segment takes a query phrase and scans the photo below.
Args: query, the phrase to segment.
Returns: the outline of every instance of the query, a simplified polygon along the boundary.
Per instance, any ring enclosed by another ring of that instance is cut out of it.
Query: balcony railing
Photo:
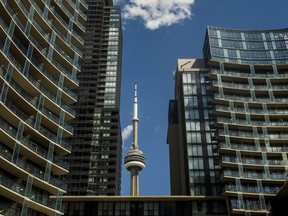
[[[259,102],[264,103],[262,102],[271,103],[276,103],[274,102],[281,103],[285,103],[285,105],[288,101],[288,99],[286,98],[273,98],[275,99],[267,98],[257,98],[253,99],[250,97],[249,96],[245,97],[240,96],[236,95],[225,95],[215,94],[214,96],[216,99],[221,98],[219,99],[232,100],[244,102]]]
[[[288,114],[288,109],[280,109],[282,108],[272,109],[270,108],[266,110],[260,109],[248,108],[246,111],[245,108],[238,107],[234,107],[232,108],[228,106],[226,106],[216,105],[215,108],[216,111],[221,111],[228,112],[226,111],[233,112],[231,111],[236,112],[246,113],[257,114],[268,114],[275,115],[280,114],[278,115],[284,114]]]
[[[232,185],[225,185],[224,190],[225,191],[242,192],[251,193],[255,193],[260,194],[258,193],[271,194],[276,194],[280,188],[281,187],[274,187],[272,186],[259,188],[257,185],[253,186],[249,186],[239,185],[240,186]]]
[[[221,117],[217,117],[216,120],[216,122],[228,123],[233,124],[237,124],[249,126],[262,126],[273,127],[277,127],[288,126],[288,122],[284,121],[272,121],[272,120],[268,122],[264,120],[263,121],[249,120],[250,121],[243,119],[235,119],[235,120],[228,118]]]
[[[247,73],[232,71],[226,71],[220,72],[222,71],[218,70],[213,69],[212,71],[211,69],[211,73],[216,74],[221,74],[229,76],[233,76],[243,78],[243,77],[248,78],[248,77],[255,78],[288,78],[288,71],[287,69],[287,73],[280,73],[276,75],[275,75],[273,71],[272,70],[269,74],[268,70],[267,73],[255,73],[255,75],[251,74],[252,73]]]
[[[286,173],[284,172],[270,172],[268,176],[266,173],[265,174],[263,169],[263,173],[256,172],[254,171],[246,172],[244,171],[241,175],[240,172],[233,170],[224,170],[223,172],[224,176],[230,177],[241,178],[248,178],[256,180],[259,179],[268,179],[283,180],[283,182],[286,178]]]
[[[45,177],[45,170],[38,167],[37,167],[28,161],[20,158],[18,158],[15,164],[19,167],[36,177],[44,181],[48,182],[53,185],[64,190],[68,189],[67,188],[67,185],[63,182],[62,182],[52,176],[51,175],[49,181],[46,181],[44,177]],[[12,157],[13,153],[7,148],[3,145],[0,145],[0,155],[7,159],[9,161],[13,163],[12,161]]]
[[[257,147],[255,145],[251,145],[235,144],[229,144],[231,145],[224,143],[220,142],[220,148],[225,148],[237,150],[251,151],[255,151],[272,152],[278,152],[276,153],[288,152],[288,146],[281,144],[282,145],[278,147],[272,146],[274,147],[265,147],[261,146]]]

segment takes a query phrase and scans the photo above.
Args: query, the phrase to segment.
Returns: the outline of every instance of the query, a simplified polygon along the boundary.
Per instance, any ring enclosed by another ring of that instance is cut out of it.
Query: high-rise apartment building
[[[288,167],[287,153],[288,125],[288,95],[288,29],[276,30],[237,30],[214,27],[208,27],[204,47],[204,59],[184,59],[178,60],[175,89],[175,100],[170,101],[169,118],[168,141],[170,148],[171,190],[172,194],[201,195],[223,195],[226,199],[227,209],[233,215],[268,215],[271,211],[270,200],[275,196],[278,189],[285,183]]]
[[[121,136],[120,119],[120,93],[121,71],[122,47],[122,32],[120,8],[113,5],[113,0],[89,0],[85,2],[89,5],[87,15],[86,32],[84,36],[85,44],[83,51],[83,60],[81,63],[82,70],[78,77],[80,82],[77,94],[78,100],[74,107],[76,111],[76,117],[71,124],[74,126],[74,136],[66,141],[72,145],[72,152],[69,158],[70,172],[67,180],[68,184],[68,194],[73,195],[120,195],[121,183],[122,140]]]
[[[66,192],[66,184],[58,180],[57,175],[64,175],[68,173],[68,164],[63,161],[61,157],[70,153],[72,147],[62,139],[72,135],[73,131],[67,121],[74,118],[75,113],[71,106],[76,100],[76,94],[72,91],[78,87],[78,81],[75,76],[80,70],[78,62],[81,57],[80,47],[84,45],[81,36],[84,32],[83,24],[87,18],[83,14],[88,5],[81,0],[61,1],[42,1],[32,0],[26,1],[0,0],[0,7],[0,148],[0,215],[64,215],[61,211],[61,195]],[[50,195],[58,197],[54,200],[49,199]]]

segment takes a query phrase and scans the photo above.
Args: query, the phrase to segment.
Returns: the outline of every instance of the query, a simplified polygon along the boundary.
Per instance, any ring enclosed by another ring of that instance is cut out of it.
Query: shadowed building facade
[[[78,62],[82,55],[79,49],[83,44],[82,35],[85,29],[83,25],[87,17],[83,13],[88,7],[83,0],[65,1],[26,1],[0,0],[0,7],[0,148],[0,215],[64,215],[61,208],[62,200],[62,194],[66,192],[66,183],[59,181],[57,176],[68,174],[69,165],[60,158],[70,153],[72,147],[62,139],[72,135],[74,129],[66,122],[74,118],[75,112],[70,105],[76,102],[76,96],[73,90],[79,87],[76,75],[80,70]],[[57,196],[55,200],[49,199],[51,195]]]
[[[67,179],[68,187],[68,194],[73,195],[120,195],[121,185],[122,138],[121,138],[120,115],[120,92],[121,70],[122,48],[122,32],[120,8],[113,6],[113,0],[87,0],[86,2],[89,6],[87,12],[86,32],[84,36],[85,44],[83,51],[83,59],[81,63],[82,70],[78,77],[80,84],[77,92],[78,100],[74,107],[76,111],[76,117],[71,123],[74,128],[74,136],[66,141],[72,145],[72,153],[67,159],[70,165],[70,172]]]
[[[216,193],[225,197],[228,211],[233,215],[265,215],[271,213],[271,201],[285,181],[288,167],[287,155],[288,109],[287,85],[288,77],[288,29],[272,30],[237,30],[214,27],[208,27],[204,47],[204,59],[179,59],[175,80],[175,100],[170,101],[169,117],[168,140],[170,150],[171,190],[172,194],[199,195],[212,195]]]

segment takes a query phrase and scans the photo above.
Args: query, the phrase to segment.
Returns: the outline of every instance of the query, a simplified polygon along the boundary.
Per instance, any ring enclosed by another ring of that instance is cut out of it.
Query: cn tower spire
[[[131,175],[130,192],[131,196],[139,196],[139,171],[140,171],[145,168],[145,165],[146,159],[142,151],[139,150],[138,145],[138,125],[139,121],[138,116],[138,107],[137,88],[137,84],[135,81],[134,90],[134,100],[132,124],[133,124],[133,138],[132,145],[130,149],[124,159],[124,167],[129,171],[130,171]]]
[[[138,108],[137,91],[137,82],[135,82],[134,87],[134,102],[133,117],[132,121],[133,125],[133,138],[132,147],[133,149],[137,149],[138,147],[138,121],[139,123],[138,114]]]

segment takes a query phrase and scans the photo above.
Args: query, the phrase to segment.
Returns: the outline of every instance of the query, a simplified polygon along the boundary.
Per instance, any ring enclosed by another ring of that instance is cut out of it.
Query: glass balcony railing
[[[274,187],[272,186],[259,188],[257,185],[253,186],[249,186],[239,185],[240,186],[232,185],[225,185],[224,190],[225,191],[242,192],[251,193],[255,193],[260,194],[258,193],[271,194],[276,194],[280,188],[281,187]]]
[[[38,144],[24,137],[23,137],[21,141],[21,143],[39,155],[48,160],[48,151],[42,147]],[[7,99],[6,98],[5,105],[7,106],[15,113],[17,113],[17,116],[21,117],[22,121],[24,118],[25,120],[29,118],[29,116],[22,111],[18,109],[15,105]],[[17,132],[16,128],[15,128],[7,122],[4,119],[0,118],[1,122],[0,125],[2,129],[3,126],[3,128],[6,132],[16,138]],[[57,156],[55,155],[53,158],[53,163],[54,163],[65,169],[69,169],[69,164],[61,159]]]
[[[40,127],[39,132],[46,137],[70,151],[71,151],[71,146],[67,143],[61,140],[61,143],[58,143],[57,140],[57,136],[52,132],[48,129],[47,129],[43,126],[40,125]],[[19,86],[13,80],[12,79],[10,84],[13,88],[15,90],[24,98],[32,105],[37,109],[37,106],[38,102]],[[34,119],[30,118],[24,120],[26,121],[30,121],[30,125],[33,125],[34,123]]]
[[[243,158],[239,159],[235,157],[223,156],[222,155],[221,160],[224,162],[239,163],[245,165],[245,164],[248,165],[276,165],[283,166],[287,164],[282,160],[268,160],[265,162],[264,160],[260,159]]]
[[[216,111],[223,111],[228,112],[226,111],[232,112],[230,111],[237,112],[245,113],[256,114],[268,114],[275,115],[280,114],[278,115],[286,114],[284,115],[288,114],[288,109],[284,109],[278,108],[274,109],[270,108],[265,111],[265,110],[262,109],[248,108],[246,111],[245,108],[237,107],[233,107],[233,108],[226,106],[216,105],[215,108]]]
[[[229,71],[224,71],[223,73],[219,70],[212,69],[210,73],[217,74],[221,74],[229,76],[233,76],[243,78],[262,78],[264,79],[269,78],[288,78],[288,70],[287,73],[280,73],[276,75],[275,75],[273,71],[272,71],[265,73],[255,73],[255,75],[254,75],[250,73],[243,72]]]
[[[32,58],[31,61],[46,75],[53,80],[52,76],[36,59]],[[43,90],[44,95],[45,93],[47,94],[46,96],[56,103],[56,99],[54,95],[50,93],[47,89],[44,89],[44,86],[41,85],[39,85],[38,81],[36,84],[35,82],[35,87],[43,88],[41,90],[41,91]],[[8,57],[13,64],[17,67],[20,72],[22,72],[23,71],[23,67],[14,57],[11,53],[8,53]],[[71,107],[65,104],[58,104],[57,102],[57,104],[72,115],[75,116],[75,110],[71,108]],[[23,90],[19,91],[22,92],[26,92]],[[1,47],[1,43],[0,45],[0,49],[2,49]],[[54,80],[56,81],[55,77]],[[19,89],[18,87],[17,89]],[[31,76],[30,77],[31,79]]]
[[[262,121],[251,120],[241,119],[234,119],[221,117],[217,117],[216,120],[216,122],[228,123],[233,124],[237,124],[249,126],[260,126],[275,127],[279,127],[288,126],[288,122],[282,121],[274,121],[270,120],[269,122],[264,120]]]
[[[59,180],[52,176],[50,176],[50,180],[48,181],[47,181],[44,179],[45,175],[45,170],[40,168],[28,161],[20,158],[18,158],[15,164],[19,167],[36,177],[47,182],[48,182],[53,185],[64,190],[68,189],[67,188],[67,185]],[[13,153],[7,148],[3,145],[0,145],[0,155],[7,159],[9,161],[13,163],[12,161],[12,157]]]
[[[228,134],[223,131],[225,130],[220,129],[219,131],[218,129],[218,134],[221,135],[225,135],[234,136],[242,138],[252,138],[250,139],[259,138],[277,139],[288,139],[288,133],[276,134],[269,133],[269,134],[254,133],[250,132],[242,131],[235,131],[229,130]]]
[[[250,89],[259,90],[264,90],[268,91],[269,89],[274,90],[287,90],[288,92],[288,85],[271,85],[271,87],[270,87],[266,85],[257,85],[249,86],[249,84],[231,83],[223,82],[220,84],[219,85],[218,81],[214,81],[212,82],[213,86],[220,86],[224,87],[231,88],[237,91],[239,89],[249,90],[250,92]]]
[[[17,184],[17,180],[13,179],[14,178],[9,177],[0,171],[0,181],[1,185],[2,185],[17,193],[23,195],[21,196],[25,196],[25,185],[18,183]],[[7,153],[9,152],[4,152],[6,151],[0,148],[0,151],[4,151],[3,154]],[[2,155],[2,152],[1,153]]]
[[[261,205],[258,200],[258,202],[254,200],[252,202],[252,200],[241,202],[237,200],[232,200],[235,202],[231,202],[231,208],[234,209],[242,209],[250,212],[248,213],[251,214],[250,211],[259,211],[261,212],[266,211],[270,211],[271,208],[270,203],[267,203],[265,204],[266,208],[264,208],[264,205]]]
[[[286,178],[286,173],[284,172],[272,172],[270,171],[269,175],[265,174],[263,169],[263,173],[253,171],[247,172],[243,172],[241,175],[240,172],[233,170],[224,170],[223,173],[224,176],[231,177],[235,177],[239,178],[241,177],[246,178],[250,178],[255,180],[258,179],[268,179],[283,180],[283,182]]]
[[[75,77],[73,77],[73,75],[66,70],[63,66],[54,59],[52,59],[52,61],[53,65],[57,68],[63,73],[71,80],[76,83],[79,84],[79,80]]]
[[[273,98],[275,99],[267,98],[257,98],[253,99],[250,97],[249,96],[245,97],[240,96],[236,95],[224,95],[216,94],[213,96],[217,99],[219,99],[232,100],[244,102],[259,102],[264,103],[262,102],[269,103],[276,103],[274,102],[281,103],[285,103],[285,105],[288,101],[288,99],[286,98]]]
[[[288,152],[288,146],[285,145],[287,144],[280,144],[280,146],[265,147],[261,146],[250,145],[236,144],[228,144],[220,142],[220,148],[225,148],[237,150],[250,151],[255,151],[272,152],[276,152],[280,153],[284,152]]]

